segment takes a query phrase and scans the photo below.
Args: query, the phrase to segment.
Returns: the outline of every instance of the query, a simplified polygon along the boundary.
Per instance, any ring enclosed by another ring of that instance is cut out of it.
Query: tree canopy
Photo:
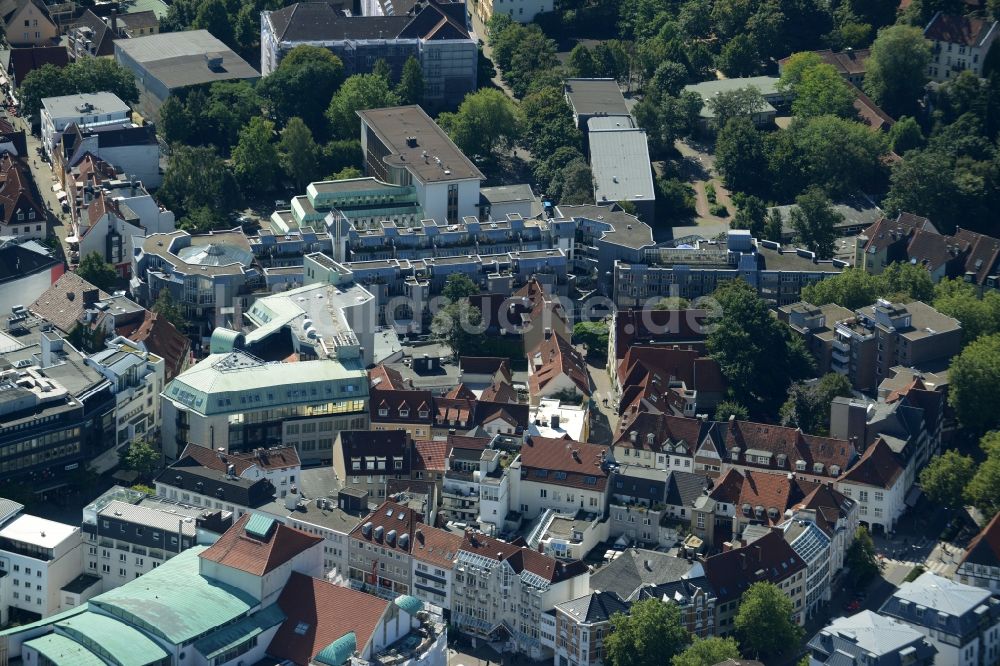
[[[896,25],[880,30],[867,60],[864,91],[889,114],[896,117],[914,112],[927,79],[926,70],[931,57],[931,48],[920,28],[904,25]]]
[[[294,48],[282,59],[276,70],[261,80],[257,88],[260,96],[267,104],[271,117],[280,125],[284,125],[293,117],[301,118],[314,134],[322,140],[328,136],[328,125],[323,115],[333,96],[344,80],[344,66],[340,59],[328,49],[318,46],[302,45]]]
[[[919,478],[922,489],[934,503],[953,508],[958,508],[962,506],[965,489],[975,474],[976,464],[970,456],[963,455],[952,449],[934,457],[930,462],[921,472]]]
[[[980,441],[980,447],[985,456],[985,460],[977,466],[975,473],[966,488],[965,498],[984,514],[987,520],[993,517],[1000,509],[1000,432],[993,431],[986,434]]]
[[[455,113],[441,113],[438,118],[438,123],[451,137],[463,152],[471,156],[494,157],[514,146],[519,136],[520,124],[520,113],[518,108],[500,89],[484,88],[467,95]]]
[[[804,632],[793,619],[794,611],[791,600],[774,584],[767,582],[759,582],[753,584],[742,596],[735,620],[735,631],[743,651],[756,657],[781,655],[788,650],[797,648]]]
[[[297,189],[301,190],[310,182],[320,176],[320,149],[307,125],[300,118],[292,117],[281,133],[278,149],[281,161],[285,171],[295,184]]]
[[[138,437],[130,443],[124,456],[123,465],[128,469],[134,470],[139,474],[139,478],[145,481],[151,480],[154,473],[160,466],[162,461],[162,455],[147,438]]]
[[[957,319],[962,327],[963,341],[967,343],[985,335],[1000,333],[1000,294],[992,290],[984,290],[981,296],[975,286],[959,278],[952,279],[944,278],[934,287],[933,307],[940,312]]]
[[[790,222],[804,244],[821,259],[828,259],[833,256],[836,237],[835,225],[843,221],[843,216],[833,208],[829,199],[822,190],[814,186],[796,198],[796,205],[790,212]]]
[[[660,666],[685,649],[690,641],[690,635],[682,625],[679,607],[674,604],[664,603],[657,598],[648,598],[634,603],[628,614],[616,613],[611,618],[611,631],[604,639],[605,653],[609,666]]]
[[[835,397],[852,397],[851,386],[846,377],[837,373],[828,373],[815,382],[794,384],[790,389],[788,398],[782,406],[780,412],[782,425],[799,428],[806,433],[825,436],[829,433],[830,404]]]
[[[245,81],[226,81],[192,88],[170,96],[161,107],[159,129],[164,140],[171,144],[184,144],[190,146],[214,146],[227,155],[239,138],[240,131],[255,117],[260,116],[262,102],[253,86]]]
[[[230,212],[238,208],[243,200],[231,170],[212,148],[178,145],[173,149],[163,181],[157,195],[160,201],[181,219],[180,227],[203,233],[226,221]]]
[[[966,346],[959,355],[953,358],[949,370],[949,391],[948,400],[960,423],[974,433],[982,433],[1000,426],[1000,410],[995,409],[1000,403],[1000,333],[981,337]]]
[[[695,637],[691,645],[682,652],[673,656],[670,666],[716,666],[728,660],[736,660],[741,658],[737,641],[732,637],[720,637],[714,636],[709,638]]]
[[[357,135],[359,123],[356,111],[385,107],[398,106],[400,101],[398,96],[386,78],[372,74],[357,74],[347,78],[331,99],[325,114],[329,124],[331,136],[343,139],[351,138]]]
[[[255,116],[250,120],[249,124],[240,131],[238,142],[232,153],[232,164],[235,177],[246,195],[252,197],[271,191],[278,182],[280,171],[279,155],[274,140],[275,132],[273,123],[260,116]]]
[[[934,292],[934,287],[929,274],[923,267],[906,263],[892,263],[881,274],[871,274],[859,268],[848,268],[836,275],[806,286],[802,290],[802,300],[817,306],[833,303],[852,310],[873,304],[879,298],[885,298],[889,300],[908,302],[915,300],[930,302]]]
[[[30,117],[35,115],[40,111],[42,98],[84,93],[111,92],[127,103],[138,102],[139,94],[132,71],[112,60],[104,58],[83,58],[67,66],[60,68],[50,64],[46,64],[30,72],[18,86],[17,93],[23,115]]]
[[[845,564],[849,568],[851,584],[857,587],[868,582],[879,573],[880,567],[875,546],[870,534],[864,526],[858,526],[855,531],[854,538],[845,556]]]
[[[104,259],[98,252],[94,251],[84,256],[81,260],[76,272],[78,276],[102,290],[108,292],[113,291],[114,286],[118,278],[118,275],[113,266],[105,261]]]

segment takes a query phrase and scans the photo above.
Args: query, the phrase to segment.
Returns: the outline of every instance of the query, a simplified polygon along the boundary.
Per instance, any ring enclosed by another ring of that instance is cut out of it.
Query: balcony
[[[833,349],[839,351],[843,353],[849,353],[850,349],[850,345],[848,343],[841,340],[835,337],[831,342]]]
[[[838,349],[833,349],[832,356],[833,362],[841,364],[848,364],[850,360],[849,353]]]

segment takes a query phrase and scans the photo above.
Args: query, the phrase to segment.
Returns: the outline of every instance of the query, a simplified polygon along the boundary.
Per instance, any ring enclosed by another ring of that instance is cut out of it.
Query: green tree
[[[885,269],[879,278],[885,283],[879,296],[899,302],[906,302],[917,300],[930,303],[934,294],[934,285],[928,271],[921,266],[903,262],[894,262]]]
[[[844,80],[833,66],[825,63],[809,67],[804,70],[798,83],[794,86],[795,96],[792,106],[792,111],[796,116],[809,117],[824,115],[833,115],[849,119],[858,117],[854,105],[854,97]]]
[[[572,161],[563,168],[558,177],[560,194],[558,199],[562,204],[573,205],[594,203],[594,194],[593,177],[590,167],[581,158]]]
[[[588,78],[594,77],[597,70],[598,65],[591,50],[584,44],[578,43],[570,52],[567,64],[570,71],[575,77]]]
[[[790,212],[790,223],[808,249],[816,253],[819,258],[826,259],[833,257],[836,236],[835,225],[844,220],[843,216],[834,209],[828,197],[817,186],[796,197],[796,205]]]
[[[1000,412],[995,408],[1000,402],[1000,333],[981,337],[966,346],[958,356],[954,357],[950,365],[949,378],[950,385],[948,399],[960,423],[974,433],[982,433],[1000,426]]]
[[[563,147],[578,149],[582,146],[582,136],[574,123],[571,111],[561,90],[554,87],[546,87],[525,97],[521,104],[521,142],[537,159],[544,159]]]
[[[448,276],[445,286],[442,291],[442,296],[450,303],[454,303],[463,300],[480,293],[479,287],[467,276],[463,274],[452,274]]]
[[[713,296],[721,307],[721,314],[713,321],[715,325],[707,340],[707,350],[718,363],[728,383],[730,394],[752,402],[747,405],[752,413],[759,411],[770,412],[783,401],[790,383],[809,375],[812,370],[812,360],[799,339],[791,337],[788,327],[773,318],[766,303],[760,299],[754,289],[740,279],[723,284]]]
[[[285,171],[294,182],[297,189],[301,190],[318,175],[320,151],[308,127],[301,119],[292,117],[282,131],[278,148]]]
[[[187,327],[187,321],[180,306],[175,301],[169,289],[165,288],[161,288],[156,300],[151,308],[152,311],[162,318],[170,323],[179,331],[183,333]]]
[[[767,212],[767,208],[763,200],[753,195],[749,195],[744,197],[731,224],[731,228],[736,229],[745,229],[749,230],[754,238],[763,238]]]
[[[582,321],[575,324],[573,330],[573,339],[575,343],[581,343],[586,345],[588,356],[606,356],[608,347],[609,335],[608,325],[602,321],[595,322],[587,321]]]
[[[41,99],[48,97],[105,91],[111,92],[127,103],[137,102],[139,96],[133,73],[113,60],[102,58],[84,58],[68,66],[59,69],[53,65],[45,65],[30,72],[18,86],[18,97],[21,103],[21,111],[24,116],[31,117],[37,114],[41,107]]]
[[[329,180],[341,180],[354,179],[363,177],[363,173],[359,168],[352,166],[347,166],[330,176]]]
[[[610,666],[660,666],[685,649],[690,641],[690,635],[682,625],[679,607],[674,604],[664,603],[655,597],[633,603],[629,614],[615,613],[610,619],[612,630],[604,639],[605,655]]]
[[[405,63],[401,75],[399,83],[396,89],[396,93],[402,104],[422,104],[424,96],[425,85],[422,68],[418,59],[414,56],[410,56]]]
[[[737,118],[750,118],[756,113],[764,109],[766,103],[759,89],[753,86],[718,93],[710,99],[707,103],[714,115],[714,119],[717,128],[724,128],[729,120]]]
[[[211,147],[174,146],[157,198],[164,206],[174,211],[178,217],[197,220],[198,225],[191,228],[206,232],[210,227],[200,226],[204,224],[214,224],[226,218],[230,212],[240,207],[242,203],[242,197],[231,170]]]
[[[184,102],[176,95],[170,95],[160,108],[160,122],[158,126],[158,132],[161,138],[169,144],[179,143],[184,144],[190,143],[190,138],[194,129],[194,121],[191,117]]]
[[[482,315],[480,309],[469,304],[467,298],[446,305],[437,312],[432,319],[431,330],[433,336],[448,345],[454,355],[458,356],[474,354],[478,347],[482,333]]]
[[[690,306],[690,302],[685,298],[677,296],[662,297],[653,305],[652,309],[661,311],[666,310],[679,310],[688,309]]]
[[[874,543],[867,529],[863,526],[858,526],[855,532],[854,539],[845,556],[845,563],[849,570],[849,579],[854,587],[858,587],[866,583],[879,573],[880,568]]]
[[[792,54],[782,67],[780,77],[777,85],[780,89],[794,91],[796,87],[802,79],[805,71],[823,63],[822,58],[814,51],[805,51]]]
[[[330,125],[331,135],[336,138],[351,138],[357,134],[359,125],[358,111],[377,108],[397,106],[400,100],[385,78],[371,74],[361,74],[348,77],[341,87],[333,96],[326,111],[326,117]]]
[[[258,83],[259,94],[266,101],[270,115],[280,125],[286,124],[292,117],[300,117],[320,140],[327,136],[328,129],[324,114],[333,96],[344,80],[344,67],[342,61],[326,48],[308,45],[303,45],[294,48],[282,59],[277,69]]]
[[[763,656],[776,656],[784,653],[790,649],[797,649],[803,633],[802,628],[797,625],[793,618],[794,611],[791,600],[774,584],[767,582],[759,582],[753,584],[742,596],[735,620],[735,629],[740,645],[744,652],[751,654],[756,658]]]
[[[139,437],[133,440],[130,444],[124,456],[123,465],[128,469],[136,471],[141,479],[147,481],[151,479],[155,471],[161,466],[162,458],[161,454],[148,439]]]
[[[736,420],[746,421],[750,418],[748,409],[738,402],[731,400],[723,400],[716,406],[715,415],[715,421],[727,421],[732,418]]]
[[[651,153],[655,156],[673,154],[675,139],[693,134],[698,125],[700,112],[703,106],[702,97],[691,91],[681,93],[678,97],[654,93],[643,98],[633,109],[633,114],[638,125],[646,130]]]
[[[81,261],[76,271],[77,275],[99,289],[110,293],[118,279],[118,275],[113,266],[105,261],[99,253],[95,251],[84,256]]]
[[[194,29],[205,29],[232,49],[237,47],[233,25],[230,19],[224,0],[203,0],[200,4],[194,21],[191,26]]]
[[[731,637],[713,637],[707,638],[695,637],[693,643],[685,650],[679,654],[673,656],[671,666],[715,666],[731,660],[738,660],[741,656],[735,639]]]
[[[770,210],[767,214],[764,227],[763,236],[766,240],[777,242],[783,242],[783,237],[784,221],[782,213],[780,209],[775,207]]]
[[[274,123],[259,116],[251,119],[250,123],[240,131],[239,140],[232,153],[232,162],[234,174],[246,195],[253,197],[261,195],[272,190],[278,179],[280,171],[279,156],[274,140]]]
[[[684,85],[688,78],[688,69],[683,65],[674,61],[665,61],[658,65],[650,81],[649,87],[654,91],[673,96],[680,96]]]
[[[757,130],[750,118],[740,117],[729,120],[718,134],[716,142],[715,167],[730,190],[736,192],[760,193],[768,187],[769,181],[766,168],[761,167],[767,163],[767,154],[763,132]]]
[[[336,172],[348,167],[355,167],[359,168],[363,165],[361,145],[359,139],[336,140],[332,141],[319,148],[319,158],[322,164],[322,172]]]
[[[921,471],[919,479],[922,489],[934,503],[953,508],[961,508],[963,496],[966,487],[972,479],[976,471],[976,464],[972,458],[961,454],[957,451],[952,449],[933,457],[929,464]]]
[[[904,114],[911,114],[915,111],[926,81],[926,69],[931,57],[931,49],[920,28],[903,25],[895,25],[880,30],[872,48],[867,64],[863,90],[890,115],[898,117]]]
[[[515,104],[499,89],[485,88],[466,96],[455,113],[441,113],[437,121],[467,155],[496,156],[510,149],[517,142],[520,126],[519,111]]]
[[[688,183],[677,178],[666,178],[657,176],[654,181],[657,223],[673,224],[692,218],[696,215],[694,190]]]
[[[391,70],[388,64],[385,60],[380,58],[376,62],[372,70],[372,75],[379,77],[385,80],[387,84],[392,84],[392,75]]]
[[[889,129],[889,139],[891,150],[899,155],[903,155],[907,151],[922,147],[926,141],[919,125],[914,118],[907,116],[903,116]]]
[[[586,161],[583,155],[577,148],[563,146],[553,151],[547,158],[536,160],[532,165],[532,173],[542,192],[557,201],[561,192],[562,182],[562,171],[570,163],[576,161]]]
[[[718,67],[725,73],[727,77],[733,78],[751,76],[759,71],[761,58],[753,39],[748,34],[740,33],[725,43],[717,60]]]
[[[983,513],[987,520],[991,519],[1000,509],[1000,432],[993,431],[986,434],[980,441],[980,448],[986,455],[985,460],[977,466],[975,474],[967,486],[965,492],[965,498],[979,510]]]
[[[829,433],[829,414],[831,401],[837,397],[852,397],[850,382],[842,375],[835,373],[829,373],[816,382],[807,384],[801,383],[793,385],[789,391],[788,398],[780,409],[781,423],[786,426],[799,428],[806,433],[824,436]]]
[[[955,318],[961,323],[963,340],[966,344],[984,335],[990,335],[1000,332],[1000,294],[993,291],[985,291],[981,298],[978,294],[976,287],[959,278],[952,279],[944,278],[934,288],[933,307],[940,312]]]
[[[882,286],[878,277],[870,274],[861,269],[847,268],[841,273],[833,277],[808,285],[803,288],[801,296],[803,300],[817,306],[834,303],[846,308],[852,310],[874,303],[881,293]]]

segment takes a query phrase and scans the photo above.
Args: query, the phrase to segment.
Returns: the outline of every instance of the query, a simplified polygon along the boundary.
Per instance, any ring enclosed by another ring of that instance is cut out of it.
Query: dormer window
[[[378,410],[379,416],[383,416],[383,417],[388,415],[388,409],[384,408],[381,408]]]
[[[422,419],[426,418],[429,416],[429,412],[426,410],[420,410],[419,413],[419,417]]]
[[[806,462],[803,460],[797,460],[796,463],[796,470],[799,471],[804,471],[806,468]]]
[[[405,418],[409,416],[409,409],[402,409],[402,407],[399,411],[399,414],[401,418]]]

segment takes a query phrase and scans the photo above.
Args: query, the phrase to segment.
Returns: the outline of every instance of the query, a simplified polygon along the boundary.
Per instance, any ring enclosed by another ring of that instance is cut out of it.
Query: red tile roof
[[[485,401],[489,401],[503,403],[518,403],[518,398],[517,393],[509,383],[495,381],[489,386],[483,389],[480,399]]]
[[[617,311],[614,322],[615,329],[614,350],[616,360],[622,359],[633,345],[641,343],[692,343],[697,347],[702,346],[708,334],[710,311],[698,309],[680,310],[664,310],[635,309]]]
[[[779,531],[772,531],[748,545],[709,557],[704,563],[705,573],[716,592],[719,604],[739,598],[753,583],[764,581],[779,583],[807,566],[785,540]]]
[[[278,603],[286,617],[267,649],[268,654],[276,658],[289,660],[300,666],[308,666],[319,652],[339,638],[354,631],[359,652],[363,652],[375,631],[379,626],[390,602],[369,594],[293,572],[278,599]],[[305,632],[296,631],[304,625]]]
[[[208,448],[194,444],[188,444],[179,459],[190,457],[203,467],[226,473],[229,464],[234,464],[236,476],[240,476],[252,467],[258,467],[264,470],[276,470],[297,467],[301,465],[298,453],[294,446],[281,446],[268,449],[259,449],[249,452],[230,452],[220,457],[219,453]]]
[[[967,546],[966,553],[961,563],[977,564],[995,567],[1000,566],[1000,514],[998,512],[988,524]]]
[[[413,536],[418,528],[422,526],[423,515],[414,510],[392,501],[386,501],[361,521],[351,532],[349,536],[353,539],[373,544],[403,553],[410,553],[413,547],[414,541]],[[394,545],[387,544],[386,537],[391,529],[398,535]],[[398,537],[406,534],[410,535],[407,545],[403,548]],[[376,527],[383,527],[381,539],[376,538]],[[371,524],[371,530],[366,537],[364,525]]]
[[[262,576],[272,571],[308,549],[321,543],[323,539],[276,522],[267,538],[261,539],[248,533],[246,527],[251,518],[251,514],[245,514],[211,546],[201,553],[199,557],[258,576]]]
[[[447,470],[447,461],[448,443],[444,441],[424,440],[415,440],[413,448],[413,459],[412,470],[435,471],[443,472]]]
[[[904,468],[897,456],[880,436],[863,454],[856,464],[843,475],[840,481],[889,489],[903,472]]]
[[[463,544],[464,536],[441,529],[421,524],[416,530],[411,554],[414,558],[432,565],[451,570],[456,554]]]
[[[594,444],[577,442],[573,440],[532,436],[526,439],[520,454],[522,474],[526,480],[601,492],[606,488],[609,473],[602,464],[608,452],[606,447]],[[538,472],[546,472],[545,477],[540,476]]]
[[[165,359],[165,378],[168,382],[183,371],[187,363],[190,353],[191,341],[170,322],[156,313],[146,311],[142,322],[137,326],[131,323],[115,329],[118,335],[122,335],[135,342],[143,344],[147,351]]]
[[[830,475],[832,466],[837,465],[842,473],[854,459],[856,452],[853,445],[845,440],[803,434],[800,430],[776,425],[734,420],[728,423],[726,430],[725,445],[730,455],[737,446],[740,450],[739,463],[751,467],[758,463],[748,461],[746,456],[749,449],[772,453],[771,465],[762,465],[770,469],[794,471],[797,461],[801,460],[806,463],[805,473],[814,473],[814,465],[820,462],[823,466],[822,474]],[[777,464],[777,455],[785,455],[784,464]]]
[[[461,399],[476,400],[476,395],[463,383],[459,383],[445,394],[445,397],[449,399]]]
[[[587,571],[587,565],[579,560],[564,562],[521,545],[517,545],[469,531],[465,535],[461,547],[462,551],[480,555],[498,562],[507,561],[516,573],[526,570],[552,583],[572,578]]]
[[[741,472],[733,468],[729,468],[715,483],[714,487],[709,494],[710,499],[725,503],[736,505],[742,493],[744,478]]]
[[[543,340],[528,356],[529,365],[534,369],[528,380],[530,394],[540,395],[545,386],[557,377],[566,375],[583,395],[590,395],[590,381],[585,359],[581,353],[571,344],[558,335],[552,335],[547,339]],[[540,364],[536,364],[536,359]]]
[[[397,370],[381,365],[380,365],[368,371],[370,385],[373,389],[377,387],[382,390],[391,389],[405,389],[410,387]]]
[[[450,398],[436,398],[434,402],[437,412],[436,423],[441,426],[452,425],[453,420],[455,426],[464,427],[468,425],[473,414],[476,408],[476,401],[471,399],[458,398],[454,399]]]
[[[997,30],[997,23],[985,19],[956,15],[945,14],[938,12],[924,31],[924,35],[927,39],[967,46],[983,46],[990,32]]]

